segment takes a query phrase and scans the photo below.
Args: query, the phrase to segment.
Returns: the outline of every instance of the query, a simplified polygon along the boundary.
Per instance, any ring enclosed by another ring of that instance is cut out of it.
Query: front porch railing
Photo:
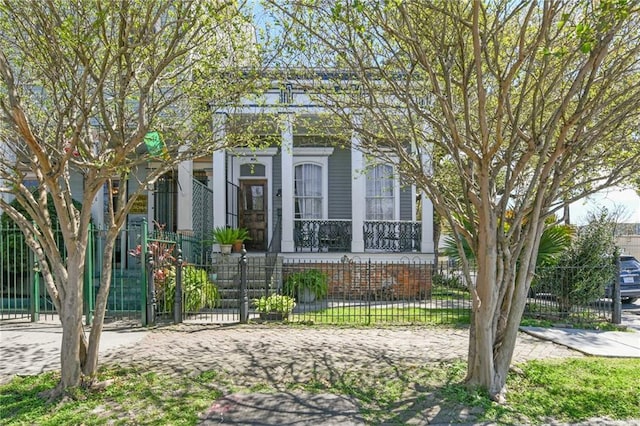
[[[420,252],[421,248],[421,234],[422,236],[421,222],[405,221],[365,221],[364,226],[364,244],[365,250],[377,250],[391,252]]]
[[[349,252],[351,249],[352,225],[350,220],[308,220],[296,219],[294,229],[294,238],[295,250],[299,252]]]

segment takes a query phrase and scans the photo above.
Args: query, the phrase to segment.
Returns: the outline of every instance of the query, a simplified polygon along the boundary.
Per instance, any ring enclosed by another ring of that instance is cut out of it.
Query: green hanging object
[[[144,142],[146,146],[147,150],[152,157],[166,157],[167,154],[166,147],[160,136],[159,132],[155,131],[147,133],[144,138]]]

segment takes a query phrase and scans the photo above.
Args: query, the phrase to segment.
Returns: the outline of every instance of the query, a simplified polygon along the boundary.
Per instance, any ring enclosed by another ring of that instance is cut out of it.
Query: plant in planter
[[[243,242],[247,240],[251,240],[248,230],[245,228],[238,228],[237,231],[237,237],[233,244],[233,251],[236,252],[240,252],[242,249]]]
[[[231,252],[231,248],[238,238],[239,233],[237,228],[223,227],[216,227],[211,231],[211,235],[212,239],[209,241],[219,244],[222,253],[227,254]]]
[[[260,315],[260,319],[281,320],[285,320],[292,311],[296,304],[293,298],[285,295],[274,293],[267,297],[263,296],[252,301],[254,308]]]
[[[309,269],[311,270],[302,271],[294,273],[288,276],[284,283],[285,294],[295,295],[300,303],[309,303],[326,296],[328,292],[328,278],[327,274],[316,269]]]

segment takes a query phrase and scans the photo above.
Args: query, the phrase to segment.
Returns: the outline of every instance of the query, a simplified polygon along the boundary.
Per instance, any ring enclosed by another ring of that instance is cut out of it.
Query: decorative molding
[[[278,148],[269,148],[258,150],[253,150],[249,148],[236,148],[228,151],[230,155],[234,155],[254,157],[272,157],[278,154]]]
[[[327,157],[333,154],[334,148],[330,147],[293,147],[293,156],[318,157]]]

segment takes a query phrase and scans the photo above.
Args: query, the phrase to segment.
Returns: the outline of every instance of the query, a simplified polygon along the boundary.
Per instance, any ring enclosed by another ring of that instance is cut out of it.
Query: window
[[[370,168],[367,174],[366,189],[366,220],[395,220],[395,202],[396,196],[394,171],[391,165],[380,164]]]
[[[295,219],[319,219],[323,218],[323,184],[322,167],[318,165],[306,163],[295,166],[294,187]]]

